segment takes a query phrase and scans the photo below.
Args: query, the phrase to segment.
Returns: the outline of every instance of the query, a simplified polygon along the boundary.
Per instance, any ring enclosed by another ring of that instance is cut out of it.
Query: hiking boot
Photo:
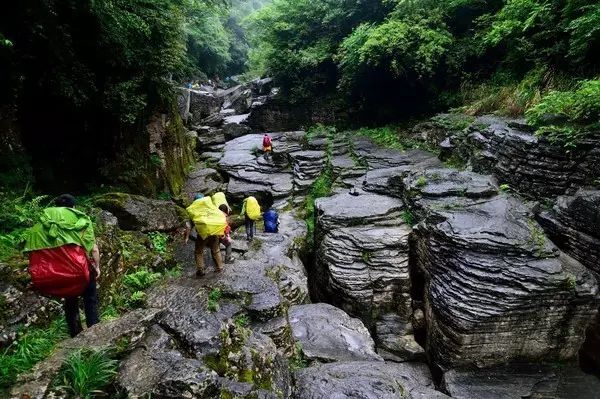
[[[203,277],[205,274],[204,270],[197,270],[196,273],[196,277]]]
[[[215,268],[215,273],[221,273],[223,272],[223,268]]]

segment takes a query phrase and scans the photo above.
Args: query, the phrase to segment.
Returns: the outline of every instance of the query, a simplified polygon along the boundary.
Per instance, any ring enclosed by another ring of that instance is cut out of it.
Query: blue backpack
[[[272,209],[269,209],[268,211],[263,214],[264,223],[265,229],[263,230],[267,233],[277,233],[278,231],[278,215],[276,211]]]

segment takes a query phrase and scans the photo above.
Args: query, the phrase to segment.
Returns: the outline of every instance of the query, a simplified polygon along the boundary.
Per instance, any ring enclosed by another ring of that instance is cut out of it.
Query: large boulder
[[[53,383],[65,360],[74,350],[95,348],[99,349],[129,342],[131,347],[135,346],[144,335],[146,331],[153,323],[160,310],[151,308],[149,309],[133,311],[117,319],[103,322],[85,330],[76,337],[61,342],[50,357],[37,365],[28,373],[19,376],[16,386],[12,389],[10,398],[18,399],[25,398],[39,398],[54,397],[50,392],[53,388]]]
[[[155,231],[174,231],[181,227],[185,223],[184,211],[171,201],[157,200],[135,195],[123,193],[110,193],[99,196],[95,200],[95,205],[103,209],[108,211],[117,217],[120,228],[124,230],[136,230],[144,232]]]
[[[288,312],[288,318],[294,338],[301,348],[304,356],[307,360],[324,362],[358,360],[364,360],[379,361],[383,359],[375,353],[375,345],[368,331],[360,320],[351,317],[341,310],[329,304],[320,303],[292,306]]]
[[[223,97],[217,95],[211,92],[195,90],[190,90],[190,111],[192,115],[192,119],[193,123],[198,123],[213,114],[218,114],[224,101]]]
[[[427,327],[427,353],[431,360],[442,368],[454,367],[489,366],[518,361],[564,360],[574,358],[583,342],[585,329],[595,314],[598,303],[598,286],[592,274],[577,261],[560,252],[548,239],[534,218],[532,211],[520,199],[504,194],[498,194],[493,179],[472,173],[433,168],[424,172],[415,172],[403,180],[405,199],[413,212],[424,220],[414,229],[411,263],[412,284],[423,283],[412,292],[421,291],[425,307]]]
[[[184,186],[183,192],[188,200],[193,198],[195,193],[201,193],[205,195],[211,195],[217,192],[224,190],[225,184],[222,176],[214,169],[205,167],[203,164],[197,164],[194,169],[190,172],[189,177]]]
[[[296,397],[306,399],[353,398],[376,399],[435,399],[449,398],[444,394],[435,390],[431,375],[426,365],[417,363],[403,363],[399,364],[379,362],[355,361],[351,362],[341,362],[321,365],[300,370],[295,373],[296,387]]]
[[[408,265],[408,239],[410,228],[401,217],[405,209],[401,201],[395,198],[374,194],[363,193],[355,196],[346,193],[318,199],[315,203],[315,232],[316,254],[314,290],[319,299],[333,304],[360,318],[375,334],[378,344],[385,342],[390,345],[385,345],[388,352],[403,356],[419,347],[410,336],[412,332],[410,322],[412,312],[410,292],[411,288]],[[406,336],[406,340],[396,341],[393,346],[389,331],[398,337]],[[403,341],[410,347],[406,352],[401,346]]]
[[[3,276],[5,267],[7,273],[13,272],[6,265],[0,264],[0,275],[5,280],[0,282],[0,348],[5,348],[13,342],[16,338],[18,333],[22,328],[26,328],[33,324],[46,322],[59,314],[61,310],[61,305],[59,301],[50,299],[46,297],[41,296],[33,290],[25,289],[19,286],[14,285],[8,282],[8,277]]]

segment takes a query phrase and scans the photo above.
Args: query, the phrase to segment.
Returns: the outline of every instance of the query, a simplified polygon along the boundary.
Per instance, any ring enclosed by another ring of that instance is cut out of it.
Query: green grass
[[[415,223],[415,218],[412,212],[408,210],[404,210],[401,215],[402,220],[403,218],[404,223],[408,225],[409,226],[413,226]]]
[[[426,186],[427,184],[427,179],[425,178],[426,177],[422,175],[416,180],[415,185],[415,186],[420,188]]]
[[[333,179],[331,167],[327,166],[315,181],[312,186],[306,201],[304,218],[307,225],[307,244],[312,245],[314,234],[314,210],[315,200],[319,198],[329,196],[331,193],[333,183]]]
[[[72,352],[67,358],[64,363],[58,378],[58,383],[72,393],[76,398],[87,399],[95,397],[99,394],[102,394],[104,389],[112,382],[117,372],[118,362],[112,358],[110,351],[105,349],[90,349],[84,348]]]
[[[64,339],[68,338],[67,329],[63,318],[53,321],[47,328],[35,327],[31,327],[27,330],[22,332],[17,340],[3,350],[0,356],[0,394],[3,389],[9,388],[14,383],[17,376],[22,373],[28,371],[36,364],[51,355],[57,343]]]
[[[214,288],[209,292],[208,296],[207,309],[211,312],[217,312],[219,309],[219,300],[221,299],[222,295],[222,291],[218,288]]]
[[[250,321],[248,315],[244,314],[240,314],[236,316],[234,320],[234,324],[238,327],[246,327],[249,325]]]

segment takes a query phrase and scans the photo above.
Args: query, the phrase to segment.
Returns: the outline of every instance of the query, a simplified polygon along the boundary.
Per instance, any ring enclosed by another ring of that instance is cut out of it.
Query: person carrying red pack
[[[271,137],[267,134],[265,133],[263,137],[263,151],[265,159],[269,158],[271,156],[272,152],[272,141]]]
[[[43,294],[64,298],[64,308],[66,321],[71,337],[76,336],[82,329],[79,311],[79,296],[83,296],[84,308],[87,327],[99,323],[96,280],[100,274],[100,256],[91,221],[87,215],[75,208],[75,197],[65,193],[55,200],[55,206],[44,209],[38,223],[27,232],[25,250],[29,257],[29,268],[33,288]]]

